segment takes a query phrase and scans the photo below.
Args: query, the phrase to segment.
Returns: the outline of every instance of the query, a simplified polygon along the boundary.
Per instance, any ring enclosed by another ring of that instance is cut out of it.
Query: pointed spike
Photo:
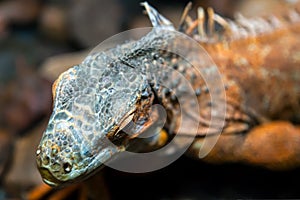
[[[295,10],[297,9],[290,11],[289,16],[288,16],[290,21],[292,22],[296,22],[300,21],[300,16],[298,12]]]
[[[193,31],[197,28],[198,24],[198,20],[194,20],[189,26],[187,30],[186,29],[186,34],[189,35],[193,33]]]
[[[248,31],[248,35],[252,35],[254,36],[261,33],[264,33],[272,31],[273,27],[273,24],[267,20],[263,18],[259,17],[251,19],[247,19],[247,18],[240,14],[236,14],[236,19],[239,25]]]
[[[269,18],[269,20],[273,28],[279,28],[283,26],[281,25],[283,25],[281,20],[277,17],[273,15],[272,14]]]
[[[208,16],[208,34],[209,36],[213,36],[215,27],[213,26],[215,26],[214,21],[214,12],[213,8],[209,7],[207,10]]]
[[[200,37],[202,38],[206,38],[206,35],[204,25],[205,20],[204,9],[202,7],[198,7],[197,11],[198,19],[198,32]]]
[[[231,33],[230,38],[233,40],[239,38],[239,26],[233,21],[229,20],[228,22],[231,30]]]
[[[214,20],[222,26],[224,30],[225,35],[229,35],[232,31],[229,24],[226,20],[226,19],[217,14],[214,14]]]
[[[187,25],[190,26],[193,22],[192,18],[189,16],[187,16],[186,19]]]
[[[170,21],[160,14],[159,13],[158,11],[148,4],[148,2],[142,2],[141,5],[144,6],[145,9],[148,15],[153,26],[154,27],[158,28],[158,27],[171,30],[175,30],[173,25]]]
[[[256,29],[258,28],[254,25],[256,24],[255,20],[251,19],[248,19],[245,17],[240,13],[236,13],[235,16],[237,24],[238,22],[239,27],[243,27],[243,28],[247,29],[248,35],[250,35],[255,36],[257,33]]]
[[[266,19],[262,18],[258,18],[257,21],[258,24],[260,24],[259,26],[262,32],[270,32],[272,31],[272,27],[271,25]]]
[[[184,31],[183,28],[186,23],[186,19],[190,10],[191,10],[192,6],[192,2],[189,2],[186,6],[181,17],[178,29],[180,31]]]

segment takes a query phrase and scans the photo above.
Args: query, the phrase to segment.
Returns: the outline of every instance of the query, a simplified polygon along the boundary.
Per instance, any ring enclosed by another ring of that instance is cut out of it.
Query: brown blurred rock
[[[45,5],[39,19],[39,27],[42,33],[48,37],[48,38],[53,39],[59,41],[65,41],[67,40],[69,36],[69,32],[67,22],[66,10],[62,7],[53,5]]]
[[[33,130],[31,130],[22,137],[18,137],[15,141],[15,149],[12,158],[13,158],[12,162],[11,167],[5,177],[4,184],[5,188],[9,193],[17,195],[25,194],[26,190],[31,187],[41,184],[42,180],[36,166],[35,156],[36,148],[39,142],[43,132],[45,129],[47,124],[47,120],[46,120],[36,126]]]
[[[2,182],[5,175],[12,160],[13,144],[13,134],[6,130],[0,130],[0,182]]]
[[[35,121],[39,119],[40,117],[49,113],[51,108],[51,83],[40,77],[31,67],[27,66],[26,62],[23,58],[19,58],[16,62],[16,77],[9,81],[5,87],[0,92],[0,117],[1,121],[0,126],[4,127],[10,130],[10,131],[17,132],[27,128]]]
[[[22,25],[32,23],[40,13],[40,6],[41,6],[38,0],[13,0],[7,1],[9,0],[5,1],[1,1],[0,4],[0,38],[2,38],[6,37],[9,33],[10,32],[9,27],[11,24],[15,24]]]
[[[75,38],[79,41],[79,43],[85,47],[93,47],[100,43],[103,40],[115,34],[120,30],[120,26],[122,15],[122,9],[116,0],[106,1],[108,0],[91,0],[87,1],[83,0],[73,0],[71,4],[69,19],[70,25],[70,30]]]
[[[22,24],[31,22],[36,19],[39,14],[41,10],[41,4],[39,0],[12,0],[8,1],[2,1],[0,5],[0,18],[4,19],[9,23],[11,23]]]
[[[90,50],[85,50],[85,51],[70,53],[63,54],[56,56],[51,57],[49,58],[41,65],[39,73],[41,76],[52,82],[57,79],[60,74],[65,71],[69,68],[73,66],[81,63],[88,54],[89,54]]]
[[[26,199],[31,200],[42,200],[46,199],[61,200],[70,200],[68,199],[77,200],[106,200],[111,199],[110,195],[105,182],[101,173],[100,173],[83,182],[73,184],[65,187],[59,188],[52,188],[47,185],[43,183],[34,188],[35,189],[30,190],[26,196]]]

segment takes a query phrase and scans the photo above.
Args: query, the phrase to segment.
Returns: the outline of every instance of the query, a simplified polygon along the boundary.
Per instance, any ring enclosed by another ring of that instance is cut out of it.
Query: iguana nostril
[[[66,162],[66,163],[63,164],[63,168],[65,172],[66,173],[67,173],[71,172],[72,166],[71,164]]]
[[[41,152],[40,148],[39,150],[38,148],[36,151],[36,156],[39,156]]]

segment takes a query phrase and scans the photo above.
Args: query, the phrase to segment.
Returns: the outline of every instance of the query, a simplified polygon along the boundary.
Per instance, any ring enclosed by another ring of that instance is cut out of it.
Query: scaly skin
[[[192,116],[199,116],[191,103],[182,83],[184,79],[188,80],[195,91],[200,109],[200,120],[197,137],[189,150],[190,155],[197,158],[205,135],[212,135],[218,130],[218,126],[208,129],[209,122],[212,108],[219,106],[210,100],[210,94],[203,80],[184,59],[173,53],[159,50],[176,47],[194,52],[184,41],[176,40],[178,36],[170,22],[158,14],[155,10],[145,3],[145,7],[153,24],[157,28],[140,40],[121,45],[113,49],[91,55],[81,64],[70,69],[62,74],[55,83],[53,87],[54,106],[52,114],[37,151],[37,165],[45,182],[53,186],[80,180],[92,174],[106,162],[128,148],[138,151],[160,148],[174,134],[178,134],[180,120],[178,116],[179,105],[173,95],[184,96],[184,105],[180,105]],[[224,128],[217,144],[204,160],[211,162],[244,162],[276,169],[292,168],[300,165],[300,131],[289,122],[299,123],[300,91],[300,41],[298,37],[300,28],[299,21],[295,20],[291,22],[285,21],[278,28],[270,26],[268,31],[250,36],[242,36],[235,32],[228,34],[228,30],[233,31],[232,24],[220,35],[225,37],[217,40],[213,36],[203,36],[203,33],[195,33],[193,24],[198,24],[198,20],[181,27],[182,31],[198,39],[217,65],[224,84],[224,90],[217,91],[221,99],[226,100],[226,112]],[[160,103],[167,111],[168,119],[164,128],[169,131],[168,135],[162,135],[151,140],[140,141],[135,138],[150,128],[154,121],[150,119],[150,108],[153,103]],[[123,129],[132,122],[134,124],[130,129],[131,134],[125,134]],[[208,64],[200,53],[198,57],[202,64]],[[189,123],[184,123],[181,130],[189,130]],[[173,69],[178,70],[184,77],[177,76]],[[161,84],[161,82],[167,83],[168,88]],[[207,71],[211,71],[210,66],[206,66]],[[275,122],[280,120],[286,122]]]
[[[300,162],[300,135],[299,128],[291,123],[299,124],[300,120],[300,42],[299,38],[300,32],[300,22],[294,24],[286,25],[286,27],[275,30],[268,34],[264,34],[254,37],[250,37],[227,43],[219,43],[212,45],[208,44],[204,44],[205,48],[213,58],[222,74],[226,76],[228,80],[233,80],[232,89],[228,88],[226,92],[228,108],[236,104],[234,113],[232,113],[228,123],[228,132],[225,125],[224,132],[219,139],[217,144],[207,157],[204,160],[217,163],[226,162],[242,162],[250,164],[258,165],[272,169],[287,169],[299,166]],[[238,116],[236,120],[230,120],[242,112],[250,112],[257,123],[253,128],[245,128],[246,134],[231,134],[238,131],[240,123]],[[200,138],[194,145],[193,154],[197,154],[198,147],[203,143]]]

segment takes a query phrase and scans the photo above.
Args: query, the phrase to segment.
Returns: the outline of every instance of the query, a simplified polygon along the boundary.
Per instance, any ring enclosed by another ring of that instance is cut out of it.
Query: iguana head
[[[146,64],[153,62],[147,57],[152,55],[150,50],[160,46],[160,42],[167,43],[163,38],[162,29],[171,30],[175,30],[170,22],[162,16],[146,2],[142,4],[145,7],[153,26],[159,29],[153,32],[151,36],[146,36],[139,41],[130,45],[119,46],[110,50],[88,56],[82,64],[71,68],[59,76],[53,86],[53,112],[50,118],[48,126],[43,135],[37,150],[37,164],[44,181],[48,184],[54,186],[84,178],[99,168],[107,161],[130,146],[130,142],[137,136],[145,132],[154,122],[150,117],[151,106],[154,99],[153,89],[150,83],[154,77],[148,75]],[[129,124],[130,122],[130,134],[125,133],[124,128]],[[152,47],[148,46],[153,43]],[[153,64],[158,68],[157,64]]]
[[[71,68],[59,76],[53,86],[53,112],[50,118],[48,126],[44,133],[37,151],[37,165],[45,182],[53,186],[78,179],[94,171],[119,152],[125,150],[130,140],[135,136],[126,134],[122,130],[127,124],[133,121],[135,122],[134,130],[134,134],[138,134],[143,128],[148,114],[142,115],[147,110],[146,105],[151,105],[151,91],[148,92],[149,86],[146,79],[142,74],[138,74],[135,69],[123,64],[120,62],[114,62],[103,53],[90,56],[80,65]]]

